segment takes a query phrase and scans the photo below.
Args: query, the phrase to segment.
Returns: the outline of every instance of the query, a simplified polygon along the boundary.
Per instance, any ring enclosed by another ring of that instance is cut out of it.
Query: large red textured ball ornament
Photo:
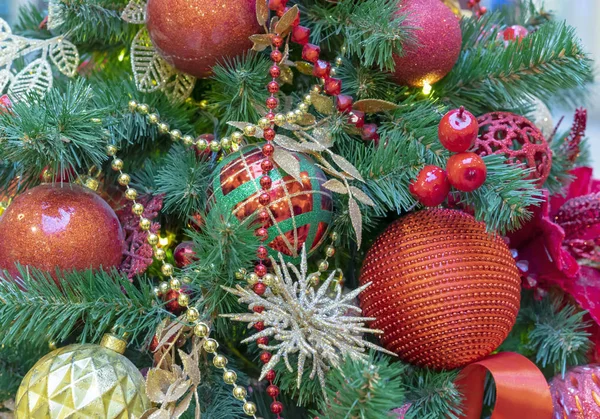
[[[147,28],[154,46],[165,60],[181,71],[199,77],[208,77],[214,65],[226,58],[237,56],[253,46],[248,37],[260,31],[255,12],[255,0],[149,0],[147,4]]]
[[[507,112],[492,112],[478,117],[479,129],[479,136],[475,142],[475,152],[481,156],[493,154],[503,154],[510,164],[522,164],[527,168],[534,169],[528,179],[535,179],[538,186],[542,187],[550,173],[552,162],[552,150],[539,129],[530,121],[522,116]]]
[[[577,366],[567,371],[564,378],[559,374],[550,381],[550,391],[552,396],[554,408],[553,418],[558,419],[585,419],[600,418],[600,365],[595,364],[593,365]]]
[[[405,44],[405,48],[402,56],[394,55],[395,67],[393,78],[400,84],[421,88],[425,83],[432,84],[443,78],[453,67],[459,57],[462,41],[462,35],[458,19],[446,5],[441,0],[405,0],[397,13],[407,16],[402,25],[413,28],[412,32],[413,42]]]
[[[393,223],[378,237],[366,256],[360,278],[360,284],[372,283],[359,297],[364,316],[375,318],[370,327],[382,330],[381,342],[387,349],[396,353],[404,361],[437,369],[454,369],[485,357],[497,348],[505,339],[515,322],[520,302],[520,276],[514,260],[507,246],[502,239],[487,232],[484,224],[476,221],[472,216],[457,210],[441,209],[428,209],[407,215]]]
[[[58,185],[45,184],[29,190],[17,196],[0,219],[0,270],[8,270],[13,276],[17,274],[15,262],[37,268],[44,271],[55,273],[56,269],[73,270],[97,269],[101,267],[105,269],[118,266],[121,261],[124,243],[124,236],[118,219],[115,213],[103,199],[91,190],[72,184]]]

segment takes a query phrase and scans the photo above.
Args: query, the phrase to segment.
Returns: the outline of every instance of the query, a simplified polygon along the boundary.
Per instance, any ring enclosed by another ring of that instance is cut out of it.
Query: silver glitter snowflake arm
[[[341,287],[337,287],[332,297],[328,291],[335,276],[335,272],[330,275],[317,290],[310,286],[306,253],[303,247],[299,269],[294,264],[286,264],[279,254],[279,263],[272,259],[274,271],[279,280],[279,286],[275,293],[269,290],[262,296],[240,286],[234,288],[222,287],[227,291],[239,297],[240,302],[248,305],[250,309],[256,306],[265,307],[260,313],[255,312],[223,315],[234,320],[248,323],[249,328],[259,322],[263,322],[265,328],[244,340],[245,343],[264,337],[270,337],[279,342],[268,345],[258,345],[262,349],[272,351],[273,355],[268,363],[264,365],[261,374],[261,379],[282,360],[290,372],[294,372],[289,355],[297,354],[297,387],[301,385],[304,369],[308,360],[313,363],[309,379],[317,376],[324,391],[325,381],[325,372],[332,367],[338,367],[345,358],[349,358],[368,362],[367,350],[372,349],[395,356],[396,355],[374,344],[363,339],[364,333],[381,333],[381,331],[368,328],[365,323],[374,319],[360,316],[361,309],[352,303],[355,299],[369,284],[364,285],[346,294],[342,293]]]

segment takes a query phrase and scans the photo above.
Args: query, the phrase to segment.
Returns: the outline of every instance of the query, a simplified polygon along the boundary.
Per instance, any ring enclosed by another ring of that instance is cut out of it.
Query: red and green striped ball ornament
[[[264,226],[269,231],[265,243],[271,254],[281,253],[288,261],[298,257],[304,244],[308,253],[314,251],[324,239],[332,218],[332,193],[323,187],[327,177],[309,156],[296,152],[295,157],[300,163],[301,182],[296,180],[273,162],[273,169],[268,174],[272,181],[272,185],[268,192],[270,196],[270,202],[266,208],[270,218]],[[259,181],[262,176],[261,162],[266,158],[261,150],[262,144],[246,146],[224,158],[217,170],[218,176],[213,180],[212,191],[209,201],[220,207],[230,208],[238,221],[257,220],[257,216],[262,207],[257,200],[263,191]]]

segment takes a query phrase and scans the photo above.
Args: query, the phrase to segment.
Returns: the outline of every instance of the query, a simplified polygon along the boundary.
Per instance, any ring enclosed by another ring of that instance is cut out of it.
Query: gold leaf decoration
[[[269,27],[269,32],[271,33],[275,33],[275,28],[279,21],[279,18],[276,16],[274,16],[271,20]]]
[[[374,207],[376,205],[368,195],[361,190],[354,186],[350,186],[350,191],[352,194],[356,199],[364,204]]]
[[[331,156],[334,162],[344,171],[352,177],[362,182],[364,182],[363,178],[357,169],[347,160],[343,157],[339,155],[332,153]]]
[[[388,101],[377,99],[365,99],[357,101],[353,105],[353,109],[356,109],[368,114],[395,110],[399,108],[397,104]]]
[[[300,125],[306,126],[308,125],[312,125],[316,123],[316,119],[315,116],[309,113],[304,113],[296,122]]]
[[[201,374],[198,365],[198,361],[191,355],[186,353],[179,349],[179,354],[182,361],[183,367],[185,372],[190,378],[192,382],[195,386],[199,386],[201,379]]]
[[[253,42],[253,46],[252,49],[256,51],[262,51],[264,50],[271,45],[271,36],[268,34],[254,34],[249,37],[249,39]]]
[[[150,400],[156,403],[161,403],[165,402],[168,391],[170,387],[177,379],[176,374],[168,371],[156,368],[153,368],[148,372],[146,380],[146,393]]]
[[[297,181],[301,182],[300,167],[299,160],[295,158],[293,154],[281,147],[275,147],[273,155],[273,161],[282,169],[288,174],[292,176]]]
[[[340,181],[336,179],[329,179],[329,180],[325,182],[322,186],[327,189],[333,192],[341,194],[345,194],[349,193],[345,185]]]
[[[358,205],[354,198],[351,195],[349,198],[349,213],[352,225],[355,231],[356,236],[357,240],[357,245],[360,249],[362,238],[362,216]]]
[[[299,6],[295,5],[282,15],[281,18],[275,27],[275,33],[283,37],[287,34],[287,32],[291,30],[294,21],[298,15],[299,11],[298,7]]]
[[[327,148],[329,148],[333,146],[333,136],[332,136],[330,131],[326,129],[322,128],[315,128],[312,133],[314,139],[320,144]]]
[[[292,84],[293,82],[293,72],[290,67],[282,65],[280,66],[281,74],[279,78],[280,81],[286,84]]]
[[[269,11],[267,3],[267,0],[257,0],[256,3],[256,14],[257,20],[260,26],[264,26],[268,19],[269,15]]]
[[[296,61],[295,64],[296,67],[300,73],[311,76],[313,75],[313,71],[314,67],[313,65],[307,62],[303,61]]]
[[[303,144],[296,141],[291,138],[281,134],[277,134],[274,139],[274,142],[278,145],[286,149],[291,151],[302,152],[306,150]]]
[[[335,112],[335,108],[334,103],[332,98],[324,95],[318,94],[320,93],[311,92],[311,100],[312,104],[317,111],[321,113],[326,115],[330,115]]]

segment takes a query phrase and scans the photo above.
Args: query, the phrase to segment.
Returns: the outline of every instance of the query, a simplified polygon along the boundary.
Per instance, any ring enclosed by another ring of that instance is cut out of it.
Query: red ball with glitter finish
[[[482,158],[476,154],[467,152],[468,153],[459,153],[452,156],[448,159],[446,168],[450,184],[457,189],[464,192],[470,192],[475,190],[482,186],[486,179],[487,175],[487,168]]]
[[[417,198],[419,202],[426,206],[436,206],[444,202],[450,191],[450,185],[448,181],[448,177],[446,171],[434,165],[426,165],[419,173],[415,181],[412,182],[409,187],[410,192]]]
[[[256,19],[255,0],[149,0],[146,8],[148,32],[155,48],[166,61],[181,71],[201,78],[210,76],[214,65],[226,59],[240,55],[253,46],[248,37],[261,31]]]
[[[121,262],[124,246],[124,235],[116,214],[101,197],[89,189],[71,184],[45,184],[26,191],[15,198],[0,219],[0,270],[6,269],[13,275],[17,274],[15,262],[42,270],[54,274],[57,269],[63,270],[108,269],[118,266]]]
[[[364,316],[376,318],[369,326],[383,331],[379,340],[385,348],[397,354],[403,361],[436,369],[455,369],[484,358],[498,348],[514,325],[520,304],[520,276],[511,253],[501,236],[488,233],[484,224],[475,220],[472,216],[460,211],[436,208],[411,213],[394,222],[378,237],[365,257],[359,281],[361,285],[372,283],[358,296]]]
[[[563,377],[559,374],[550,381],[550,390],[553,401],[554,409],[554,419],[587,419],[600,418],[600,365],[596,364],[587,365],[579,366],[569,369]]]
[[[180,291],[173,290],[169,290],[166,294],[164,298],[166,302],[165,307],[168,311],[176,315],[181,314],[185,309],[185,307],[181,306],[178,301],[178,296],[179,298]]]
[[[404,55],[400,56],[394,55],[395,67],[393,77],[399,84],[420,87],[427,83],[432,84],[443,78],[453,67],[459,57],[462,41],[462,35],[458,19],[448,7],[441,0],[407,0],[402,2],[397,14],[407,16],[402,25],[418,29],[411,31],[414,40],[410,43],[405,43]]]
[[[189,241],[186,241],[179,244],[174,250],[173,254],[177,267],[182,268],[186,267],[192,263],[197,260],[195,251],[193,249],[193,242]]]
[[[479,135],[475,142],[474,152],[481,156],[493,154],[500,154],[505,156],[508,163],[513,164],[523,164],[526,168],[533,169],[528,179],[534,179],[538,187],[542,187],[550,173],[552,162],[552,150],[540,130],[530,121],[522,116],[506,112],[492,112],[478,117]]]
[[[443,116],[438,127],[438,137],[442,145],[448,150],[452,152],[466,152],[473,144],[477,137],[479,127],[476,117],[462,107],[461,108],[450,111]]]

